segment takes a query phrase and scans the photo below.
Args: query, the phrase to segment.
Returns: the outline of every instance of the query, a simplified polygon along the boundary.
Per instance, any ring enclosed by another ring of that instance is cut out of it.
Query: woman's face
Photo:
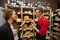
[[[18,16],[17,15],[15,11],[13,11],[12,16],[11,15],[12,20],[16,20]]]

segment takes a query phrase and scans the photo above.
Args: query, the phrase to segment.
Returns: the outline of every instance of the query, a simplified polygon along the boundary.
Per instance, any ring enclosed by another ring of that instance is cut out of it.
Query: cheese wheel
[[[30,23],[29,28],[33,28],[32,23],[31,25]]]
[[[27,24],[25,24],[21,27],[26,28],[27,28]]]
[[[29,21],[30,20],[29,16],[24,16],[24,21]]]
[[[49,14],[49,12],[44,13],[47,14]]]
[[[49,19],[49,16],[45,16],[45,18]]]

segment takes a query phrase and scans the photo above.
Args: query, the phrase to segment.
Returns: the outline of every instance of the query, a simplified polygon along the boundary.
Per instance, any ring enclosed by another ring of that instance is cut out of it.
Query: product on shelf
[[[54,30],[59,31],[59,28],[57,27],[53,27]]]
[[[53,39],[54,40],[58,40],[58,36],[55,36],[54,34]]]
[[[26,34],[25,32],[24,37],[28,37],[29,38],[34,35],[34,34],[29,31],[26,31]]]
[[[50,13],[48,11],[44,13],[48,15]]]
[[[35,18],[34,21],[37,22],[38,20],[38,18]]]
[[[60,12],[58,12],[58,15],[60,15]]]
[[[31,11],[24,11],[24,14],[28,14],[32,15]]]
[[[44,16],[48,19],[49,19],[49,16]]]
[[[21,18],[21,14],[17,14],[18,18]]]
[[[56,25],[59,26],[59,23],[55,23],[52,25]]]
[[[17,18],[17,22],[21,22],[21,19],[19,18]]]
[[[28,27],[28,26],[29,25],[25,24],[22,26],[24,29]]]
[[[59,11],[58,10],[54,12],[53,19],[53,25],[52,29],[53,33],[53,40],[60,40],[59,37],[60,39],[60,28],[58,27],[60,27],[59,23],[60,25],[60,20]]]
[[[18,25],[21,25],[21,19],[19,18],[18,17],[16,21],[18,22]]]
[[[33,28],[33,25],[31,24],[30,23],[29,28]]]
[[[17,14],[21,14],[21,10],[18,10]]]
[[[28,16],[24,16],[24,21],[29,21],[30,19],[30,17]]]
[[[55,18],[56,21],[60,21],[59,17],[57,15]]]
[[[23,10],[23,12],[27,11],[27,12],[31,11],[29,12],[33,13],[33,8],[29,7],[31,8],[27,7],[24,7]]]
[[[26,14],[27,14],[30,12],[28,11],[23,12]]]
[[[33,38],[28,39],[31,40],[33,40]]]

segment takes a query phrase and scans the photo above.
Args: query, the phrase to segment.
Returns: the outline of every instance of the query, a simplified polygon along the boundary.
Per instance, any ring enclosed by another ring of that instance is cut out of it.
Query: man
[[[35,23],[32,19],[31,22],[33,23],[33,27],[36,31],[37,32],[36,35],[36,40],[45,40],[46,33],[48,29],[49,23],[48,19],[43,16],[43,9],[42,8],[38,8],[34,11],[36,11],[36,16],[38,17],[38,21],[36,25]]]

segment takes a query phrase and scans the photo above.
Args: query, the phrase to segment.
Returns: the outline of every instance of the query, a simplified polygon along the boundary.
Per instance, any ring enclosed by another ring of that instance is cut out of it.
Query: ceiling
[[[60,2],[60,0],[55,0],[53,1]]]

